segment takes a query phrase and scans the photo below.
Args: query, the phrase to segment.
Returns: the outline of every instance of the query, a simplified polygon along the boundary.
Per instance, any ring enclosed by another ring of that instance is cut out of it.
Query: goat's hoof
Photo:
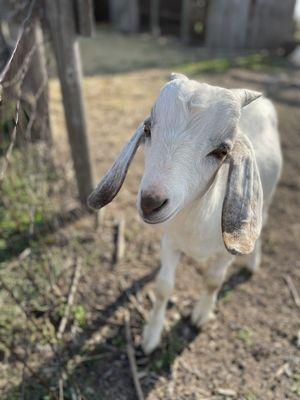
[[[202,310],[197,304],[196,305],[193,310],[191,317],[192,324],[196,327],[199,328],[201,327],[209,321],[215,319],[216,316],[215,315],[213,311]]]
[[[149,354],[153,352],[159,345],[160,343],[161,333],[162,329],[161,329],[156,326],[151,325],[153,324],[147,324],[144,329],[143,333],[142,346],[143,349],[145,354]]]

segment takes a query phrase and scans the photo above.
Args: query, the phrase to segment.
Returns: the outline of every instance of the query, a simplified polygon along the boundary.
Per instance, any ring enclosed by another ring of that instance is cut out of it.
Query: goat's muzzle
[[[144,217],[148,218],[162,210],[167,204],[168,203],[168,199],[162,197],[148,192],[142,192],[141,195],[141,208]]]

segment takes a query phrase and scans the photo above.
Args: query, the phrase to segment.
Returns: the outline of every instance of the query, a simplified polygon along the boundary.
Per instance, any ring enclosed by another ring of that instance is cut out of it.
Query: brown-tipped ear
[[[95,209],[99,209],[103,207],[112,201],[119,191],[124,181],[129,167],[138,147],[142,140],[144,132],[144,123],[142,123],[136,131],[128,143],[124,147],[112,166],[88,198],[87,203],[89,207]]]
[[[234,147],[230,155],[230,162],[226,192],[223,204],[222,217],[222,230],[224,243],[228,251],[233,254],[248,254],[252,252],[256,241],[260,234],[262,226],[262,217],[263,195],[262,186],[253,148],[248,138],[245,135],[237,137]]]

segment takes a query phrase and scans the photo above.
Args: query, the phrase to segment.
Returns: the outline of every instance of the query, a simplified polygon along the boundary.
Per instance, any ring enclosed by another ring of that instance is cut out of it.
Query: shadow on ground
[[[136,296],[141,289],[155,278],[159,268],[157,268],[150,273],[136,280],[117,297],[114,302],[110,303],[100,314],[82,333],[59,349],[62,365],[66,365],[71,359],[80,359],[73,372],[68,376],[66,388],[64,394],[64,399],[74,399],[74,392],[80,393],[86,389],[77,382],[82,384],[88,380],[91,385],[91,376],[96,369],[95,388],[99,378],[106,379],[112,374],[116,373],[116,364],[124,371],[124,385],[131,385],[134,392],[132,377],[126,352],[126,343],[124,327],[118,324],[112,334],[107,336],[105,340],[95,346],[92,351],[84,351],[85,345],[92,337],[98,331],[106,325],[110,325],[110,320],[120,308],[127,308],[130,302],[130,296]],[[137,366],[145,371],[143,378],[143,392],[146,397],[150,393],[161,376],[168,378],[172,376],[172,369],[176,358],[202,333],[191,324],[189,316],[183,316],[173,325],[168,333],[164,334],[161,347],[155,351],[149,356],[145,356],[140,346],[135,344],[135,350]],[[55,377],[47,378],[44,373],[49,369],[49,365],[57,363],[57,359],[47,360],[35,373],[27,377],[22,384],[13,388],[5,395],[9,398],[13,398],[13,394],[20,393],[25,390],[25,399],[39,399],[58,398],[55,392],[47,392],[46,387],[52,383],[55,387]],[[243,268],[230,275],[224,284],[219,295],[219,301],[239,285],[246,283],[253,276],[244,268]],[[134,337],[140,334],[143,323],[143,319],[135,309],[131,315],[131,327]],[[89,399],[100,399],[99,392],[96,397],[90,396]],[[135,395],[129,397],[134,399]],[[83,396],[78,398],[87,398]]]

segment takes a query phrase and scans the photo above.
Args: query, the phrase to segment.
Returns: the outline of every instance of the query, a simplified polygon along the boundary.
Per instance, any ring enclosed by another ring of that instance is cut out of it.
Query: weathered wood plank
[[[92,36],[94,24],[93,11],[93,7],[92,0],[75,0],[75,9],[77,28],[77,33],[82,36],[88,37]]]
[[[188,44],[190,40],[190,13],[190,6],[191,8],[190,0],[182,0],[181,16],[180,27],[180,32],[181,40],[184,44]]]
[[[251,0],[210,0],[207,14],[206,29],[206,46],[214,48],[225,48],[229,49],[246,47],[247,25],[250,1]]]
[[[46,0],[46,5],[47,17],[52,38],[57,64],[58,73],[61,85],[64,105],[65,116],[72,157],[75,170],[80,201],[84,205],[86,205],[86,200],[92,189],[92,173],[89,152],[86,118],[81,83],[82,77],[79,47],[76,35],[75,19],[73,6],[72,2],[63,0]]]
[[[32,35],[28,36],[28,43],[25,44],[30,52],[31,47],[35,47],[35,51],[33,53],[29,68],[24,80],[24,100],[29,106],[30,117],[32,120],[30,131],[28,133],[33,141],[41,139],[46,140],[50,145],[52,142],[52,136],[50,122],[49,99],[48,76],[44,45],[44,36],[38,19],[35,19],[32,23]]]
[[[293,31],[294,27],[293,16],[295,5],[295,0],[286,0],[282,1],[274,0],[258,0],[252,4],[250,11],[248,27],[247,46],[251,48],[275,48],[292,39]]]
[[[139,4],[138,0],[110,0],[109,4],[110,10],[110,16],[112,21],[115,28],[123,32],[132,33],[139,31],[140,23],[139,8]]]
[[[255,2],[250,0],[210,0],[208,10],[206,24],[206,43],[207,47],[232,49],[237,48],[275,48],[292,39],[294,25],[293,20],[293,15],[295,4],[295,0],[287,0],[283,1],[273,0],[256,0]]]
[[[150,7],[150,19],[151,31],[154,36],[157,37],[160,35],[159,13],[160,5],[160,0],[151,0]]]

